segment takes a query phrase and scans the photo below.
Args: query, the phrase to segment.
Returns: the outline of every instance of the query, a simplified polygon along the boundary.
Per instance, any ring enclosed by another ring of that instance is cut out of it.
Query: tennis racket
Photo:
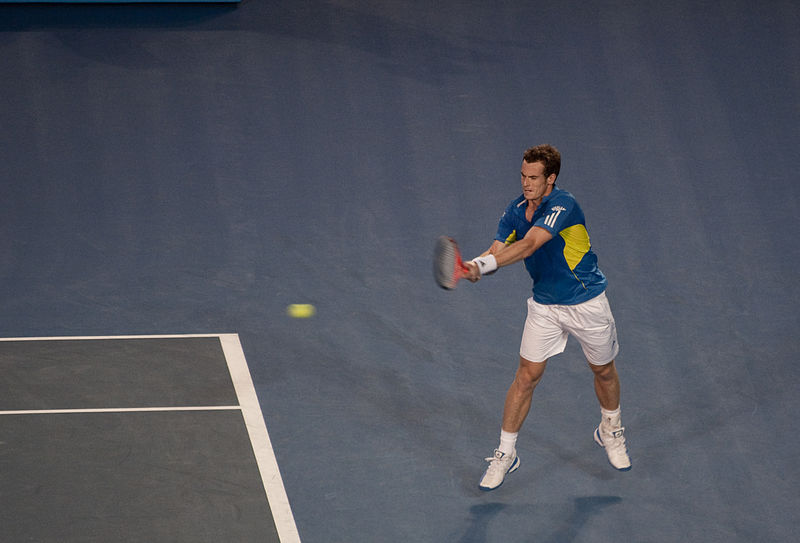
[[[463,262],[460,251],[455,240],[446,236],[442,236],[437,239],[434,252],[433,267],[435,280],[439,286],[445,289],[454,289],[459,281],[464,275],[467,269]]]

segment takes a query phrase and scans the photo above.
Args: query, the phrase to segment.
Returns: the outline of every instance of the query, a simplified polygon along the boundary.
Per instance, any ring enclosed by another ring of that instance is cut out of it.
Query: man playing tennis
[[[560,151],[549,145],[539,145],[525,151],[521,169],[522,194],[509,204],[500,220],[496,237],[489,249],[480,256],[466,263],[465,277],[473,282],[501,267],[523,260],[533,282],[533,296],[528,299],[528,312],[521,341],[519,366],[506,397],[499,443],[480,482],[480,489],[491,490],[501,485],[507,473],[515,471],[520,463],[516,450],[517,437],[531,406],[533,391],[541,379],[549,358],[564,351],[570,333],[579,341],[594,376],[594,388],[601,407],[601,421],[594,433],[595,442],[604,448],[613,467],[623,471],[631,468],[620,415],[620,385],[614,361],[618,351],[615,323],[605,292],[608,281],[597,266],[597,259],[591,248],[582,210],[570,193],[555,186],[561,163]]]

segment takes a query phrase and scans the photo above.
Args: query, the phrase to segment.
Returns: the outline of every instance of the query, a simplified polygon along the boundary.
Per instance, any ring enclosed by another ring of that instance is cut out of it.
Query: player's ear
[[[552,173],[547,177],[546,182],[548,185],[552,185],[555,183],[557,176],[555,173]]]

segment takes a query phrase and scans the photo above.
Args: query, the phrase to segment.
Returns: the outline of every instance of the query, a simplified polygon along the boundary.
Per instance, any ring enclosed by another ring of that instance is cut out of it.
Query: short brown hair
[[[547,144],[543,144],[527,149],[524,154],[524,161],[530,163],[541,162],[544,166],[544,176],[548,177],[552,174],[559,175],[560,171],[561,157],[560,153],[554,146]]]

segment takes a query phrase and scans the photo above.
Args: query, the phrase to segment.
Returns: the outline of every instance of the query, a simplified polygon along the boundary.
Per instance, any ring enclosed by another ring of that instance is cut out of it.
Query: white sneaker
[[[597,427],[594,433],[594,439],[597,444],[603,447],[606,451],[609,461],[614,468],[621,471],[626,471],[631,469],[631,462],[628,453],[624,433],[624,428],[621,427],[612,431],[601,430],[602,425]]]
[[[485,459],[489,464],[480,482],[479,487],[483,490],[492,490],[498,487],[502,484],[507,473],[515,471],[520,466],[520,461],[516,454],[516,450],[512,455],[508,455],[496,449],[493,456]]]

